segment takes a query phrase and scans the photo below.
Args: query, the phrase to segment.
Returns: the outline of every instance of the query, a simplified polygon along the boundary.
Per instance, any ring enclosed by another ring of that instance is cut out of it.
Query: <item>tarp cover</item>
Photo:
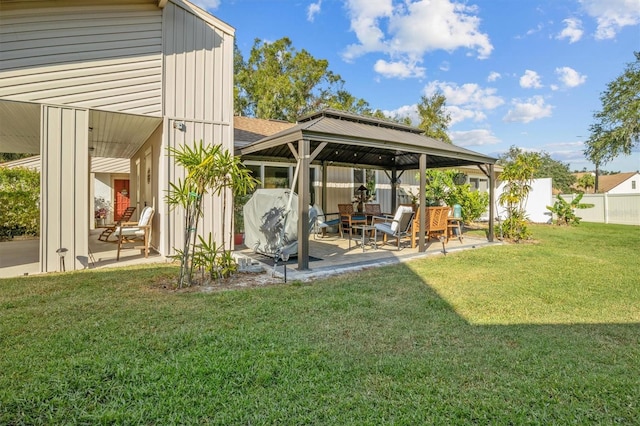
[[[291,193],[290,189],[258,189],[244,206],[243,210],[245,227],[245,245],[255,252],[274,257],[279,251],[294,257],[297,253],[298,195],[293,193],[288,216],[285,222],[285,213],[289,204],[289,198]]]

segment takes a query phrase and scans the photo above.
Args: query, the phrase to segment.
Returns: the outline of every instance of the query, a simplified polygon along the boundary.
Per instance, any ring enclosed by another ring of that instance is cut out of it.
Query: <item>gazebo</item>
[[[489,179],[490,204],[489,213],[489,241],[493,240],[495,158],[424,136],[421,129],[385,120],[330,109],[326,109],[301,118],[295,126],[266,137],[240,149],[240,155],[243,160],[290,162],[296,163],[293,187],[298,180],[298,188],[309,188],[310,165],[320,165],[323,169],[322,201],[326,200],[326,166],[358,167],[383,170],[390,175],[392,206],[395,211],[396,195],[396,183],[405,170],[420,170],[420,183],[419,216],[422,222],[421,229],[425,227],[425,206],[426,168],[434,168],[476,165]],[[298,195],[298,270],[306,270],[309,266],[309,231],[308,227],[310,195],[309,191],[303,190]],[[424,252],[426,248],[425,235],[421,233],[418,246],[419,252]]]

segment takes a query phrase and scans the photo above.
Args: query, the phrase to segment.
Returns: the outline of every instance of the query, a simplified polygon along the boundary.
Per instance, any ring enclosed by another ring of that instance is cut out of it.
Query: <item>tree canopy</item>
[[[634,52],[635,61],[628,64],[623,73],[607,85],[606,89],[601,95],[602,109],[594,114],[595,123],[590,126],[590,137],[586,143],[585,156],[593,162],[597,167],[606,163],[621,154],[630,155],[633,148],[640,145],[640,52]]]
[[[293,122],[302,115],[328,107],[366,115],[375,115],[365,99],[357,98],[344,89],[344,82],[340,76],[331,71],[327,60],[314,58],[307,50],[296,50],[289,38],[285,37],[270,43],[255,39],[248,59],[244,61],[237,47],[234,54],[235,80],[234,94],[236,114],[252,116],[265,119],[278,119]]]
[[[451,118],[450,114],[445,111],[446,101],[446,97],[441,93],[438,92],[429,97],[423,95],[417,106],[419,116],[421,120],[418,127],[424,131],[425,136],[426,136],[452,144],[452,141],[446,132],[448,128]]]

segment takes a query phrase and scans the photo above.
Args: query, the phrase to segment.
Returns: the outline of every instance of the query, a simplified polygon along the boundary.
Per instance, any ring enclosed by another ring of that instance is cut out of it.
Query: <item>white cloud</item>
[[[452,0],[429,0],[407,1],[394,5],[392,0],[347,0],[347,7],[351,21],[351,29],[358,39],[358,43],[347,46],[342,56],[344,60],[351,61],[362,55],[373,52],[380,52],[389,56],[392,62],[418,63],[426,52],[441,50],[453,51],[459,48],[465,48],[475,52],[480,59],[488,58],[493,49],[488,36],[479,30],[480,20],[476,15],[477,11],[475,7],[452,2]]]
[[[418,125],[420,121],[420,117],[419,117],[416,104],[408,105],[402,106],[394,110],[385,110],[382,112],[386,115],[393,117],[398,117],[400,118],[409,117],[413,125]]]
[[[566,162],[575,163],[576,161],[583,160],[584,156],[583,152],[584,148],[584,143],[581,141],[577,141],[573,142],[562,142],[550,144],[547,144],[543,147],[545,151],[549,153],[551,157],[559,161]]]
[[[582,29],[582,24],[581,20],[574,18],[568,18],[562,21],[566,25],[564,29],[558,34],[557,39],[569,39],[569,43],[574,43],[580,40],[584,32]]]
[[[452,141],[455,145],[464,147],[471,146],[493,145],[501,142],[501,140],[494,135],[489,130],[483,129],[476,129],[468,131],[459,131],[449,132],[449,135]]]
[[[444,61],[440,64],[439,68],[440,70],[445,71],[449,71],[450,69],[450,63],[448,61]]]
[[[441,82],[436,80],[425,86],[424,91],[427,96],[431,96],[438,91],[442,92],[446,98],[447,104],[451,105],[471,107],[478,109],[489,110],[493,109],[503,104],[504,100],[500,97],[494,94],[498,91],[493,88],[482,88],[476,84],[469,83],[459,86],[455,83],[451,82]]]
[[[552,110],[552,105],[546,105],[544,99],[540,96],[535,96],[523,102],[516,100],[512,101],[513,107],[508,112],[502,120],[506,122],[517,122],[528,123],[535,120],[551,116]]]
[[[576,87],[584,83],[585,83],[587,77],[579,73],[575,70],[569,67],[555,68],[555,73],[557,74],[560,81],[565,87],[571,88]]]
[[[488,83],[489,82],[493,82],[501,78],[501,74],[497,72],[493,71],[495,72],[491,72],[487,78]]]
[[[417,66],[415,63],[409,63],[400,61],[390,62],[380,59],[374,64],[374,70],[378,73],[387,78],[399,78],[401,79],[413,77],[424,77],[426,68]]]
[[[448,82],[432,81],[424,89],[425,95],[430,96],[440,91],[446,98],[446,109],[451,115],[451,125],[470,119],[476,121],[483,121],[487,118],[485,111],[492,110],[505,103],[503,99],[496,95],[497,90],[493,88],[482,88],[476,84],[468,83],[460,86],[452,82]]]
[[[204,9],[209,11],[214,10],[218,8],[220,4],[220,0],[192,0],[192,3]]]
[[[472,120],[476,122],[480,122],[486,120],[487,118],[486,114],[480,110],[467,109],[456,106],[447,106],[446,109],[450,114],[451,119],[450,126],[452,126],[460,122],[467,120]]]
[[[595,35],[595,39],[610,39],[615,38],[616,34],[625,26],[633,26],[640,23],[640,8],[637,0],[580,0],[587,13],[597,21],[597,29]]]
[[[307,13],[307,20],[311,22],[313,22],[315,18],[315,17],[321,10],[322,0],[318,0],[318,2],[316,3],[312,3],[308,6]]]
[[[524,75],[521,76],[519,81],[522,88],[539,88],[543,87],[540,80],[540,76],[534,71],[530,70],[526,70]]]

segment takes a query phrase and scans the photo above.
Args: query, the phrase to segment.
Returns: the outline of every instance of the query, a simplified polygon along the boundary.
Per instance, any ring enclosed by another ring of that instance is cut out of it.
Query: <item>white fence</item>
[[[585,194],[580,203],[594,204],[592,208],[576,210],[576,214],[585,222],[605,223],[631,225],[640,225],[640,194]],[[567,202],[572,200],[578,195],[574,194],[561,195]]]

